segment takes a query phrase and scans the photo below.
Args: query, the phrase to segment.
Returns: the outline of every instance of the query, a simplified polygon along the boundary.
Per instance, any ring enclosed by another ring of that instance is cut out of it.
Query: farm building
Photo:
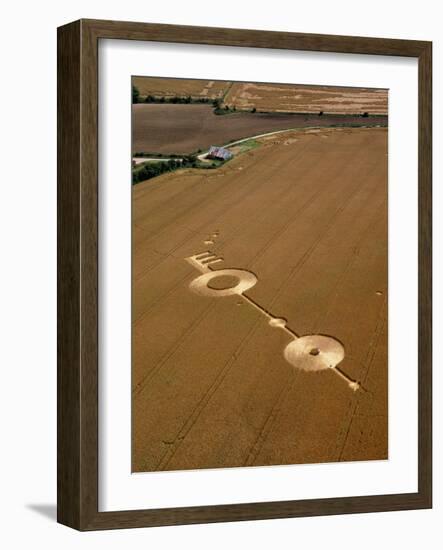
[[[206,157],[210,159],[227,160],[231,159],[233,155],[230,151],[222,147],[212,146],[211,146]]]

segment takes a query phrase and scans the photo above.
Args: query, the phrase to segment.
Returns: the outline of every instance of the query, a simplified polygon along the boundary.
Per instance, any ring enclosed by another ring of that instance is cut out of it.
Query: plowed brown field
[[[292,114],[252,113],[241,113],[225,115],[215,115],[211,106],[206,105],[134,104],[133,109],[133,153],[142,152],[169,154],[176,153],[180,154],[194,152],[199,149],[205,150],[212,145],[223,145],[230,141],[246,137],[277,130],[297,127],[320,126],[327,126],[334,124],[383,125],[387,123],[386,117],[363,118],[359,116],[348,117],[329,115],[321,116],[313,115],[309,116]]]
[[[133,187],[133,471],[146,471],[383,459],[387,456],[387,129],[327,129],[319,131],[299,131],[263,140],[263,145],[238,157],[215,171],[185,170],[164,175]],[[343,343],[346,355],[340,366],[352,379],[360,380],[366,391],[354,392],[332,371],[308,372],[293,368],[282,355],[289,338],[283,331],[272,328],[258,310],[236,296],[212,298],[191,293],[188,284],[200,274],[184,258],[211,249],[225,259],[213,269],[224,267],[246,269],[257,275],[258,283],[247,293],[261,307],[288,320],[288,326],[298,334],[327,334]],[[203,244],[213,235],[214,244]]]

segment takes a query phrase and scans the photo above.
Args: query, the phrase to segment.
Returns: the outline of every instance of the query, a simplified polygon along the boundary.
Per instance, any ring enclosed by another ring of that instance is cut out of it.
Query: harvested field
[[[133,186],[133,418],[132,471],[148,471],[387,459],[387,129],[342,129],[302,130],[273,137],[214,171],[185,169]],[[260,308],[287,320],[287,326],[298,335],[325,334],[344,344],[345,356],[340,367],[347,376],[362,383],[365,390],[354,391],[331,369],[314,372],[293,367],[282,354],[292,336],[270,324]],[[245,269],[257,276],[257,283],[245,293],[259,308],[237,295],[216,298],[197,294],[188,287],[201,273],[184,258],[210,250],[224,259],[212,267]]]
[[[133,85],[137,87],[142,97],[149,95],[167,97],[178,96],[205,97],[213,99],[221,97],[230,83],[228,82],[213,80],[201,80],[181,79],[167,78],[145,77],[133,77],[132,81]]]
[[[192,153],[199,149],[206,150],[211,145],[223,145],[230,141],[271,131],[296,127],[341,125],[342,124],[371,126],[387,124],[387,117],[377,117],[363,118],[358,116],[352,117],[345,117],[336,115],[326,116],[286,114],[258,113],[241,113],[225,115],[215,115],[211,106],[206,105],[142,104],[134,104],[133,109],[133,153],[140,152],[147,152],[167,154],[179,154]]]
[[[282,112],[317,113],[321,110],[325,113],[344,114],[360,114],[365,113],[387,115],[388,109],[388,89],[371,89],[278,84],[244,83],[234,83],[227,94],[224,101],[229,106],[235,105],[237,109],[249,109],[254,107],[259,111]]]

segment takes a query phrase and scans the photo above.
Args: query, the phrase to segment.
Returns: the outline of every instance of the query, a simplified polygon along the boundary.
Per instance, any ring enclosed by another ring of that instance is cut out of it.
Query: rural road
[[[347,116],[327,114],[322,115],[294,113],[289,114],[277,113],[236,113],[225,115],[215,115],[212,106],[192,104],[156,104],[133,104],[133,133],[132,138],[133,156],[137,156],[136,152],[155,152],[166,156],[175,153],[191,154],[199,149],[205,152],[211,145],[227,143],[279,130],[317,126],[324,127],[346,124],[373,126],[377,124],[386,124],[386,117],[372,117],[366,120],[359,115]]]
[[[145,157],[133,157],[133,159],[132,159],[136,165],[148,162],[161,161],[177,160],[181,161],[184,159],[175,157],[174,158],[170,157],[161,157],[157,158]]]
[[[237,145],[250,140],[259,138],[297,130],[297,128],[290,128],[292,129],[279,130],[271,132],[255,135],[238,140],[233,142],[229,142],[221,147],[228,148]],[[146,158],[148,157],[133,157],[132,161],[134,161],[136,165],[141,164],[145,162],[160,161],[177,160],[182,160],[182,158],[172,157]],[[203,152],[196,157],[200,160],[205,160],[205,158],[208,153],[209,149],[208,149]],[[318,127],[312,127],[313,129]]]

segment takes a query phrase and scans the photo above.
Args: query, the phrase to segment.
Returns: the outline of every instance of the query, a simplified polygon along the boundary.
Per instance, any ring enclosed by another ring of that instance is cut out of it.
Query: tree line
[[[237,110],[235,105],[230,106],[226,105],[223,105],[223,101],[221,98],[195,97],[189,95],[185,96],[181,96],[177,95],[173,96],[157,96],[149,93],[146,97],[142,98],[138,89],[133,84],[132,89],[132,102],[135,103],[178,104],[211,104],[214,108],[214,114],[221,115],[235,113]],[[251,114],[256,112],[256,108],[254,107],[250,110]]]
[[[133,169],[132,178],[132,183],[135,184],[158,176],[164,173],[173,171],[179,168],[190,167],[197,167],[198,160],[195,155],[186,155],[179,159],[173,159],[155,162],[148,162],[142,166]]]
[[[133,85],[132,88],[132,103],[161,103],[184,104],[198,103],[203,104],[213,104],[216,108],[216,100],[206,97],[193,97],[189,95],[185,96],[181,96],[177,95],[173,96],[156,96],[152,94],[148,94],[146,97],[142,98],[138,89],[138,88]]]

